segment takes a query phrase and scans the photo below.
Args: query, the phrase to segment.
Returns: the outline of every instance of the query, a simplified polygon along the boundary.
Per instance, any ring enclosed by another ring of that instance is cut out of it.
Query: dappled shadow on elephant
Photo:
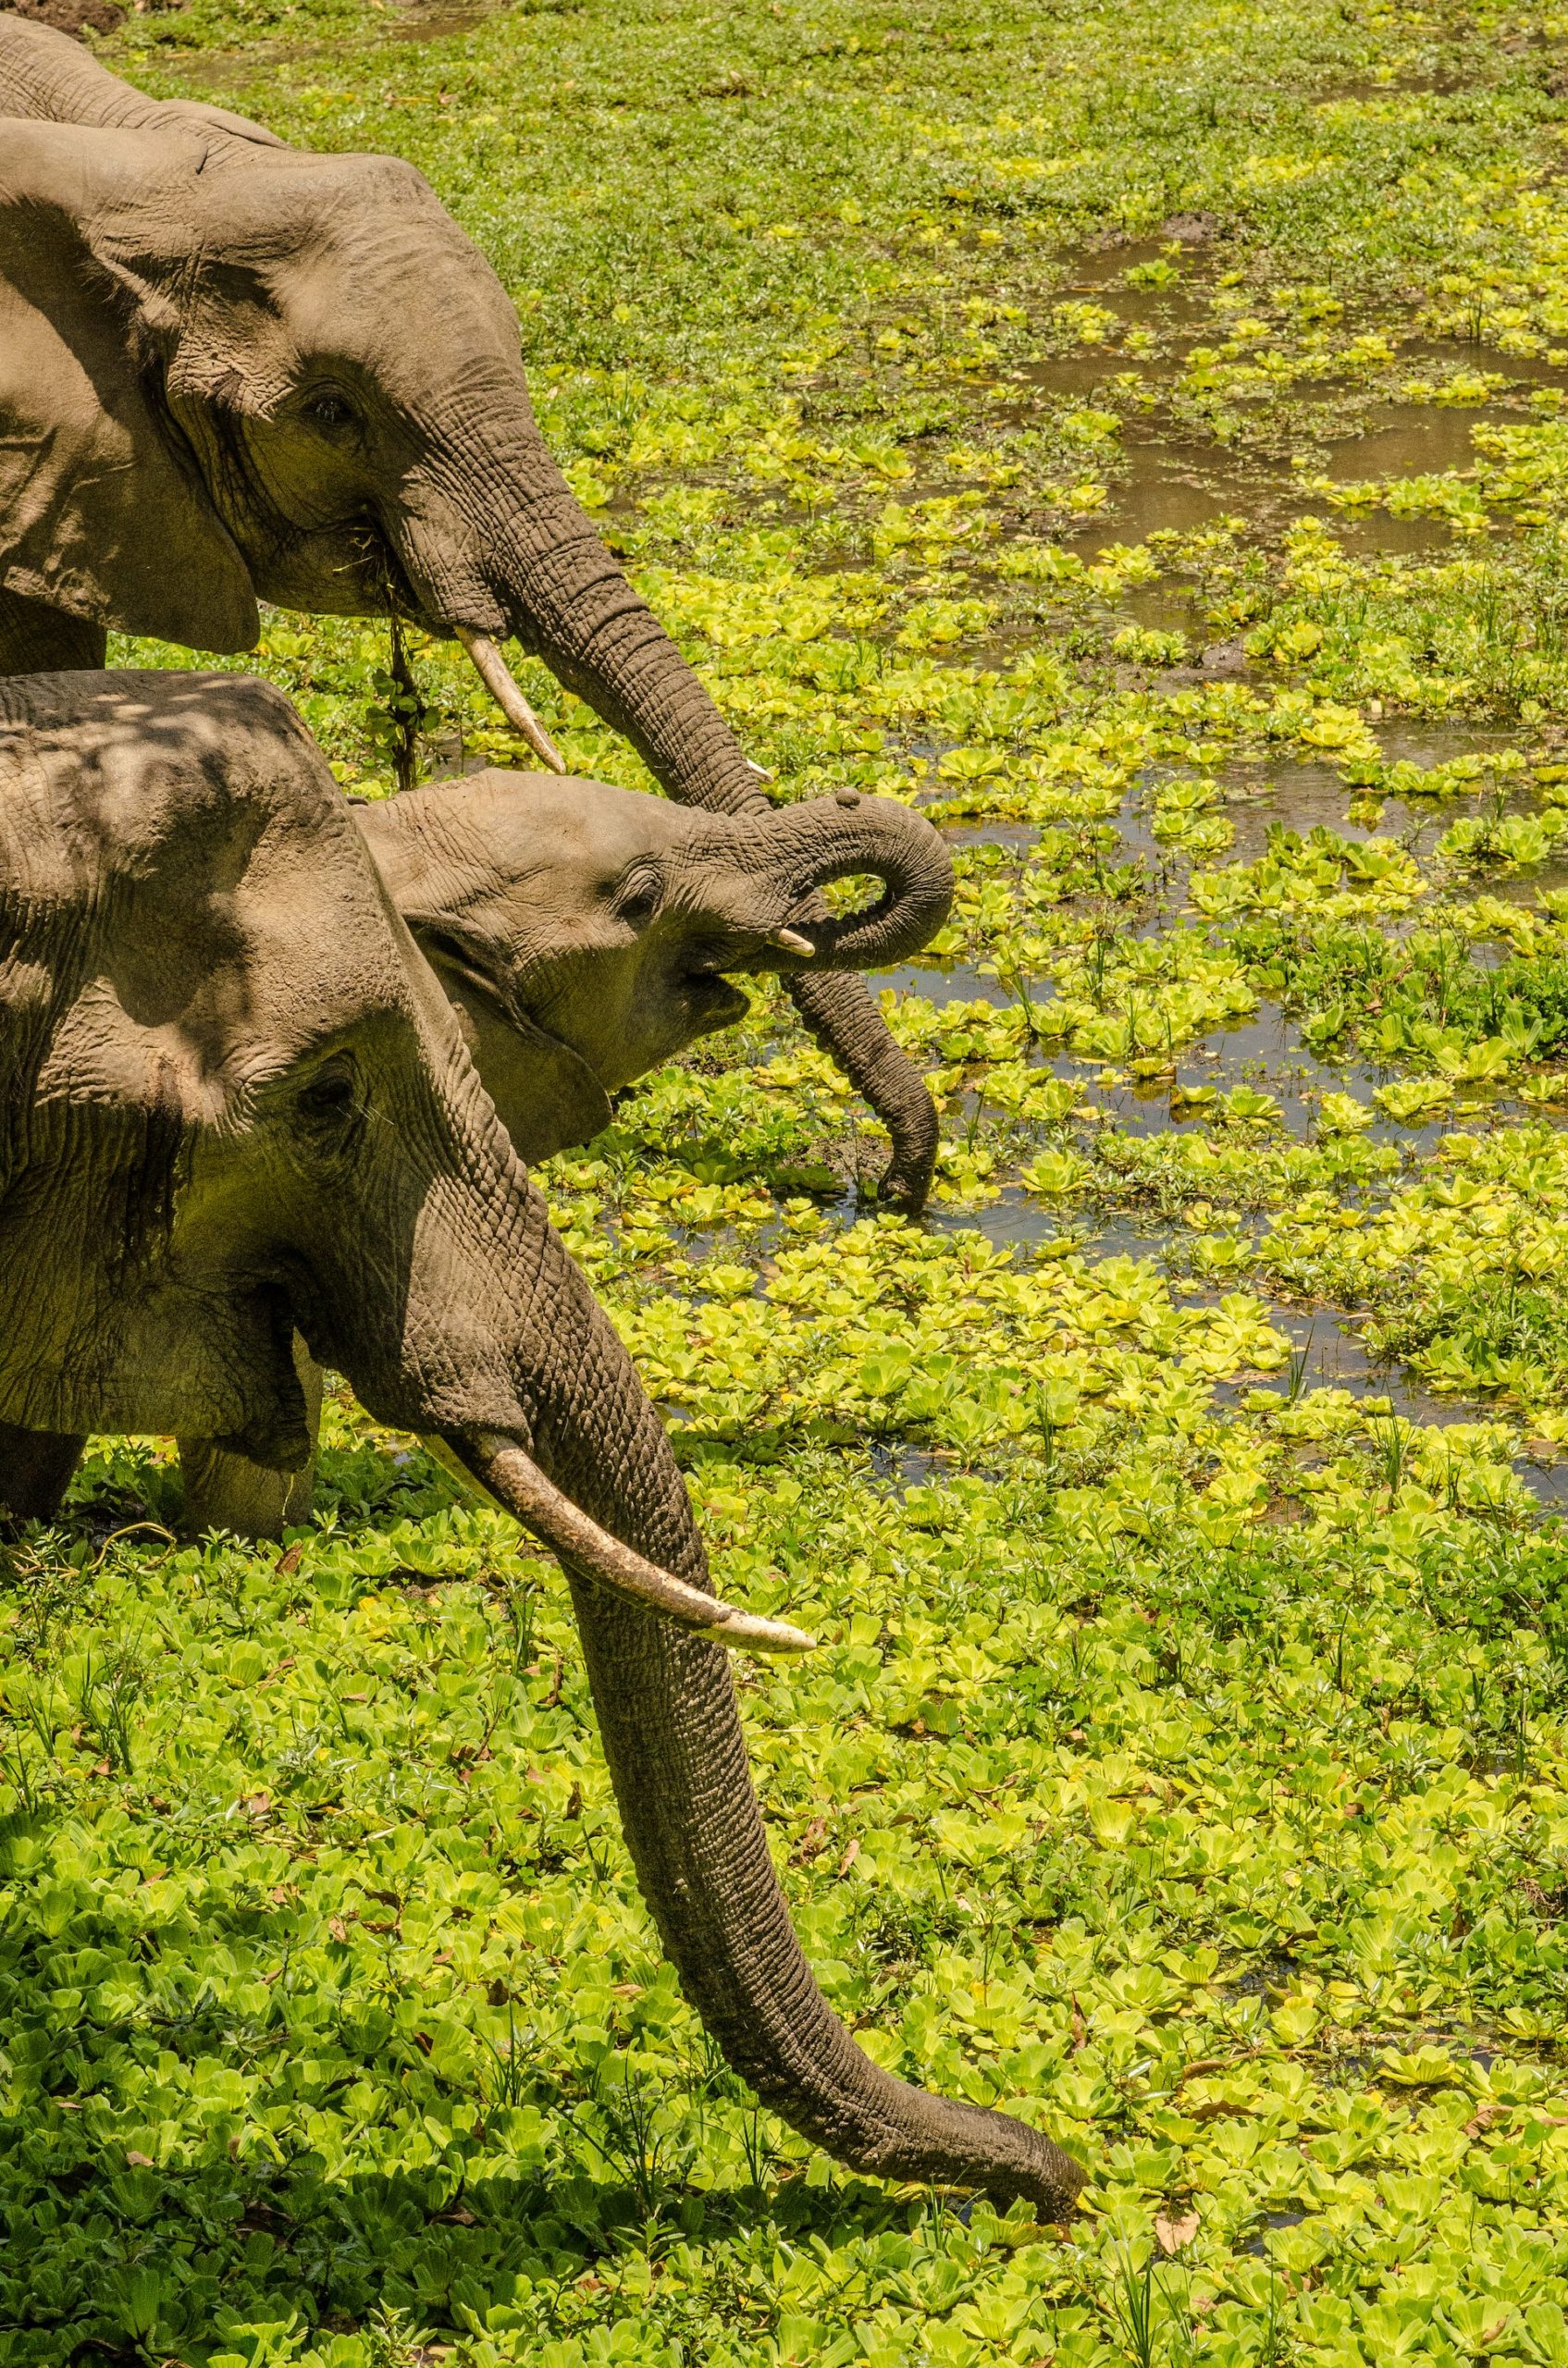
[[[724,1640],[765,1650],[800,1647],[799,1632],[719,1603],[670,1443],[616,1336],[561,1241],[474,1068],[451,1005],[391,903],[324,761],[281,696],[253,679],[213,675],[188,704],[181,686],[80,673],[0,681],[0,1423],[47,1435],[191,1432],[280,1469],[297,1468],[310,1444],[292,1338],[345,1376],[376,1420],[432,1438],[553,1548],[566,1570],[606,1758],[640,1889],[685,1991],[733,2071],[796,2129],[858,2170],[1023,2196],[1051,2214],[1069,2209],[1083,2172],[1031,2127],[896,2081],[862,2052],[822,1999],[796,1940],[752,1788]],[[125,739],[126,699],[175,697],[186,755]]]
[[[260,600],[311,612],[397,615],[464,643],[508,713],[548,762],[561,760],[506,671],[498,644],[511,635],[634,746],[674,800],[730,814],[767,806],[759,775],[696,673],[626,579],[547,450],[531,410],[516,313],[495,274],[413,167],[396,157],[303,153],[216,106],[146,99],[63,35],[0,16],[0,673],[102,665],[107,626],[221,654],[254,647]],[[933,1103],[861,980],[830,970],[789,982],[803,1020],[886,1123],[894,1142],[884,1190],[896,1204],[918,1209],[929,1188],[938,1135]]]

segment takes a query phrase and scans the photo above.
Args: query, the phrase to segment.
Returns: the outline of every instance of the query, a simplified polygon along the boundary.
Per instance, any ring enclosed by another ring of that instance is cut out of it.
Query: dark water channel
[[[1377,1412],[1434,1429],[1511,1418],[1509,1411],[1485,1401],[1436,1394],[1401,1363],[1375,1360],[1352,1321],[1324,1308],[1300,1309],[1271,1297],[1253,1276],[1243,1273],[1228,1283],[1192,1283],[1179,1274],[1193,1238],[1179,1225],[1128,1214],[1080,1226],[1031,1202],[1015,1187],[987,1207],[965,1211],[936,1209],[926,1219],[935,1232],[977,1232],[997,1246],[1029,1253],[1066,1242],[1091,1263],[1123,1255],[1178,1270],[1176,1288],[1184,1305],[1216,1304],[1228,1289],[1239,1289],[1261,1303],[1271,1325],[1292,1343],[1286,1370],[1213,1385],[1213,1400],[1218,1407],[1239,1407],[1253,1390],[1264,1387],[1290,1399],[1321,1388],[1343,1389]],[[1544,1508],[1568,1508],[1568,1462],[1542,1463],[1526,1455],[1512,1459],[1512,1471]]]

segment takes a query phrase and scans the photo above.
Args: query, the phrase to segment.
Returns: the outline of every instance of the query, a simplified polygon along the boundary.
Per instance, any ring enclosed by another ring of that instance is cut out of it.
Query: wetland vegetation
[[[369,2368],[810,2363],[812,2368],[1269,2368],[1497,2360],[1568,2368],[1568,1554],[1558,1523],[1568,1411],[1568,22],[1541,7],[889,0],[401,6],[394,0],[198,0],[131,15],[103,54],[154,92],[217,98],[306,145],[396,149],[424,168],[517,299],[539,413],[574,487],[787,796],[850,784],[915,800],[951,834],[961,892],[931,957],[885,981],[891,1024],[930,1067],[945,1118],[936,1204],[923,1227],[877,1213],[875,1133],[768,988],[746,1026],[626,1096],[607,1136],[544,1174],[557,1213],[673,1423],[724,1593],[824,1637],[809,1665],[738,1672],[764,1802],[802,1936],[835,2007],[895,2069],[1044,2122],[1095,2174],[1070,2229],[846,2177],[752,2106],[680,2000],[633,1890],[558,1578],[417,1451],[331,1401],[321,1513],[285,1550],[177,1547],[165,1442],[97,1442],[62,1526],[13,1547],[1,1604],[0,2037],[6,2081],[0,2361]],[[270,616],[256,663],[295,697],[350,785],[522,756],[451,650],[356,623]],[[645,786],[635,758],[537,668],[523,680],[574,770]]]

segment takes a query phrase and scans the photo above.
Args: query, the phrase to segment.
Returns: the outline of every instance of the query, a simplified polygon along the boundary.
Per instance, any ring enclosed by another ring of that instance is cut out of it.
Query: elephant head
[[[758,775],[699,681],[612,561],[547,450],[529,407],[515,314],[498,279],[414,169],[389,157],[302,154],[221,110],[142,100],[61,35],[0,14],[0,669],[101,663],[105,625],[223,652],[247,649],[257,636],[256,599],[327,613],[399,613],[463,641],[512,719],[550,765],[562,762],[508,673],[498,645],[511,635],[633,743],[673,799],[734,814],[766,805]],[[888,1123],[895,1144],[886,1189],[915,1208],[928,1188],[937,1133],[932,1101],[858,980],[824,970],[790,982],[807,1024]]]
[[[392,901],[462,1013],[475,1063],[521,1156],[531,1161],[588,1140],[609,1122],[611,1093],[669,1059],[701,1036],[736,1022],[749,1006],[734,976],[770,970],[799,977],[813,967],[875,968],[905,958],[927,942],[950,907],[953,869],[945,844],[929,824],[895,801],[851,793],[742,816],[711,815],[603,783],[488,770],[354,809]],[[869,873],[884,883],[879,903],[845,919],[796,922],[806,899],[829,882]]]
[[[94,1429],[195,1430],[280,1467],[304,1451],[303,1411],[290,1346],[296,1328],[383,1423],[434,1437],[559,1555],[570,1581],[609,1762],[642,1891],[688,1992],[733,2066],[793,2126],[856,2166],[1069,2206],[1082,2173],[1032,2128],[906,2086],[872,2065],[825,2005],[796,1943],[750,1784],[722,1636],[788,1649],[805,1638],[729,1611],[710,1595],[701,1543],[667,1437],[611,1326],[555,1232],[469,1061],[453,1010],[392,906],[321,757],[279,694],[247,677],[68,673],[0,682],[0,1503],[69,1468],[60,1445]]]

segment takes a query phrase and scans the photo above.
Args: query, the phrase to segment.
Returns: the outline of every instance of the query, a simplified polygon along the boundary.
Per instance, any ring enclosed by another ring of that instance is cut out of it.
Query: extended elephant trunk
[[[515,502],[509,531],[500,536],[495,593],[523,644],[639,752],[661,787],[676,801],[734,815],[766,806],[758,769],[748,760],[700,681],[613,561],[537,438],[517,454]],[[788,989],[813,1037],[835,1060],[889,1128],[894,1150],[882,1191],[895,1204],[918,1214],[929,1189],[939,1133],[935,1108],[913,1064],[895,1042],[863,982],[838,972],[788,980]],[[820,906],[806,918],[826,921]]]
[[[605,1750],[640,1887],[687,1995],[730,2065],[788,2125],[850,2167],[878,2177],[981,2189],[1003,2202],[1022,2196],[1049,2218],[1068,2216],[1086,2177],[1080,2165],[1043,2134],[1007,2115],[923,2091],[884,2072],[865,2054],[824,2001],[797,1942],[774,1870],[749,1773],[726,1655],[686,1626],[685,1600],[674,1622],[632,1603],[605,1575],[599,1526],[572,1506],[584,1536],[549,1537],[567,1568]],[[532,1529],[543,1530],[536,1490],[514,1486],[532,1459],[500,1449],[494,1437],[459,1442],[465,1464],[483,1473],[488,1489]],[[667,1520],[686,1511],[673,1465],[668,1466],[663,1557],[685,1560],[692,1577],[664,1583],[701,1600],[708,1587],[699,1543],[686,1515],[684,1556],[672,1553]]]
[[[903,961],[927,944],[950,910],[954,887],[952,861],[945,844],[928,821],[896,801],[846,791],[830,798],[804,802],[780,812],[770,833],[763,871],[771,894],[781,902],[788,925],[771,935],[772,953],[756,967],[793,970],[801,960],[823,968],[870,969]],[[882,880],[883,892],[874,904],[845,916],[798,918],[808,897],[831,882],[864,875]]]
[[[450,1116],[470,1179],[410,1196],[417,1215],[393,1327],[377,1314],[385,1246],[367,1268],[356,1236],[353,1266],[321,1281],[321,1351],[334,1359],[376,1420],[439,1437],[515,1518],[547,1540],[567,1572],[619,1811],[644,1898],[689,1999],[734,2067],[790,2126],[847,2164],[870,2173],[1025,2197],[1054,2216],[1068,2211],[1084,2174],[1041,2133],[1009,2117],[932,2095],[890,2077],[866,2055],[826,2004],[796,1941],[752,1786],[727,1654],[717,1641],[731,1616],[714,1595],[701,1540],[668,1436],[623,1346],[555,1230],[471,1072],[461,1070]],[[455,1027],[431,987],[432,1023],[458,1043]]]
[[[604,1745],[640,1886],[689,1998],[729,2064],[789,2126],[852,2168],[883,2177],[981,2189],[1001,2202],[1025,2197],[1047,2218],[1067,2217],[1084,2181],[1083,2168],[1041,2132],[1007,2115],[932,2094],[896,2078],[870,2062],[825,2002],[798,1946],[772,1863],[749,1775],[727,1659],[717,1647],[630,1611],[594,1587],[574,1581],[573,1589]]]

